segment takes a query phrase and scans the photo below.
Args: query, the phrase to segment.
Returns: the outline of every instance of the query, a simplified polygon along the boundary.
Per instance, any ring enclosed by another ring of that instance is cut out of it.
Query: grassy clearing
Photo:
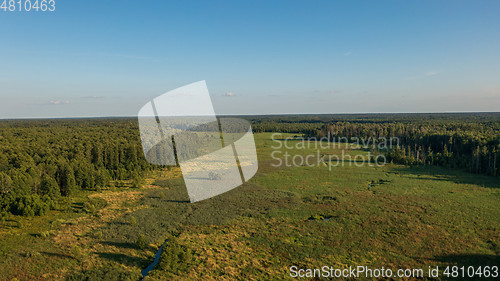
[[[109,264],[108,259],[103,257],[111,256],[115,253],[123,251],[122,247],[107,243],[107,239],[102,230],[104,226],[125,215],[142,207],[137,202],[148,190],[159,187],[152,184],[153,180],[149,179],[143,188],[131,188],[127,185],[123,188],[113,188],[96,193],[95,191],[82,191],[70,198],[64,198],[59,204],[58,208],[41,217],[30,217],[12,216],[0,224],[0,280],[54,280],[63,279],[75,270],[78,271],[98,267],[103,264]],[[140,256],[146,263],[152,254],[132,247],[125,256]],[[157,171],[154,177],[166,176],[165,172]],[[136,263],[128,269],[138,271]]]
[[[186,280],[199,279],[220,279],[231,280],[243,276],[247,279],[287,279],[289,266],[296,265],[306,268],[328,265],[343,267],[359,265],[382,266],[396,268],[425,268],[429,265],[455,264],[476,265],[491,265],[499,263],[500,222],[499,191],[500,184],[493,178],[467,174],[434,167],[411,168],[397,165],[389,165],[382,167],[335,167],[330,172],[327,166],[301,167],[271,167],[278,162],[270,158],[273,144],[269,139],[270,134],[260,134],[255,136],[258,142],[260,165],[259,175],[242,186],[221,196],[194,204],[181,204],[175,208],[183,207],[183,227],[178,240],[195,254],[196,260],[189,272],[179,274],[178,279]],[[315,152],[314,148],[307,149],[286,149],[293,155],[307,155]],[[169,280],[170,276],[158,270],[151,274],[150,280]],[[339,153],[337,149],[321,150],[321,153]],[[163,222],[170,221],[170,215],[165,215]],[[161,208],[168,210],[175,206],[168,207],[169,202]],[[355,155],[364,151],[347,151]]]

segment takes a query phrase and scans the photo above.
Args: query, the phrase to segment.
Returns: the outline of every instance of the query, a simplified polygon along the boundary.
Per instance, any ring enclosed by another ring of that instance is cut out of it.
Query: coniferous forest
[[[331,141],[338,140],[353,142],[364,138],[366,144],[377,149],[378,143],[391,139],[395,140],[392,147],[384,151],[389,162],[410,165],[437,165],[466,171],[472,173],[496,176],[500,175],[500,113],[451,113],[449,114],[398,114],[342,115],[290,116],[277,120],[270,117],[253,119],[254,123],[254,131],[263,132],[273,132],[277,131],[302,134],[306,137],[320,138],[329,137]]]
[[[110,118],[104,119],[7,120],[0,123],[0,214],[10,213],[25,216],[42,215],[55,206],[59,197],[67,197],[77,190],[98,190],[111,184],[121,186],[125,180],[138,187],[143,180],[145,173],[158,167],[147,162],[143,155],[136,119],[127,118]],[[352,141],[362,138],[369,140],[370,147],[383,139],[398,138],[398,144],[385,152],[389,162],[410,165],[437,165],[479,174],[500,176],[500,113],[478,113],[474,114],[385,114],[351,115],[255,116],[248,117],[255,133],[268,132],[297,133],[305,137],[321,138],[327,136],[333,139]]]
[[[147,163],[144,159],[136,122],[134,119],[95,119],[75,120],[68,119],[64,120],[8,121],[0,121],[0,212],[3,216],[8,212],[13,214],[26,216],[43,215],[51,208],[55,207],[59,198],[64,197],[69,197],[76,191],[80,189],[89,190],[98,190],[111,184],[120,185],[125,181],[131,181],[133,186],[139,186],[145,173],[155,167]]]

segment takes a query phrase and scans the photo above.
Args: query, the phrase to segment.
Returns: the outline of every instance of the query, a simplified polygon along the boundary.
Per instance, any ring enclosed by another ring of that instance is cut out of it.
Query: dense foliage
[[[367,123],[333,122],[324,126],[316,133],[315,137],[322,137],[327,136],[331,139],[353,141],[361,139],[371,147],[377,150],[381,147],[385,149],[387,159],[396,163],[411,165],[435,165],[463,169],[469,172],[496,176],[500,175],[500,122],[493,118],[484,118],[483,120],[471,121],[466,120],[448,121],[443,120],[425,121],[416,120],[399,122],[374,122]],[[387,145],[378,145],[385,141]]]
[[[189,269],[192,261],[192,253],[190,249],[185,246],[178,243],[177,238],[172,236],[164,243],[163,247],[159,262],[156,267],[158,269],[167,273],[174,274],[178,274],[184,272]]]
[[[96,190],[115,184],[119,185],[126,181],[132,181],[132,185],[136,186],[140,184],[144,172],[155,168],[146,162],[143,156],[136,119],[89,119],[33,120],[29,121],[13,120],[0,122],[0,211],[3,215],[8,212],[15,214],[28,216],[45,214],[47,210],[56,206],[58,199],[62,196],[68,196],[80,189],[87,189]]]
[[[271,132],[298,133],[308,137],[322,138],[327,137],[332,141],[361,142],[368,144],[378,150],[380,143],[394,141],[384,150],[388,160],[397,163],[411,165],[436,165],[462,169],[469,172],[496,176],[500,175],[500,113],[450,113],[430,114],[357,114],[274,116],[250,116],[254,132]]]
[[[143,183],[143,173],[158,166],[148,164],[143,155],[137,121],[131,118],[99,119],[12,120],[0,121],[0,218],[7,213],[27,216],[42,215],[52,208],[56,208],[60,197],[69,196],[80,189],[98,190],[111,185],[123,185],[125,181],[136,187]],[[450,114],[385,114],[266,116],[248,116],[254,132],[273,132],[296,133],[311,137],[327,137],[338,140],[344,138],[347,142],[363,139],[370,144],[397,137],[398,143],[385,152],[389,161],[412,165],[437,165],[463,169],[469,172],[500,176],[500,113]]]

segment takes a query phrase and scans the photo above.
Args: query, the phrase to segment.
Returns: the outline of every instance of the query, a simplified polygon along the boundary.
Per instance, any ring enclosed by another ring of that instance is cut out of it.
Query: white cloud
[[[52,100],[48,103],[51,105],[59,105],[68,104],[71,102],[69,101],[53,100]]]
[[[228,92],[224,94],[224,96],[228,97],[232,97],[235,95],[231,92]]]

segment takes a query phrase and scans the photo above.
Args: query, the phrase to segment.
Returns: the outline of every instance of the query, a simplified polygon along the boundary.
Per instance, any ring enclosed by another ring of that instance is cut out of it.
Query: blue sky
[[[56,0],[56,13],[26,12],[0,12],[0,118],[29,117],[112,116],[134,116],[144,103],[166,91],[201,80],[206,80],[217,114],[337,113],[390,112],[500,111],[500,1],[494,1],[249,1],[68,1]]]

